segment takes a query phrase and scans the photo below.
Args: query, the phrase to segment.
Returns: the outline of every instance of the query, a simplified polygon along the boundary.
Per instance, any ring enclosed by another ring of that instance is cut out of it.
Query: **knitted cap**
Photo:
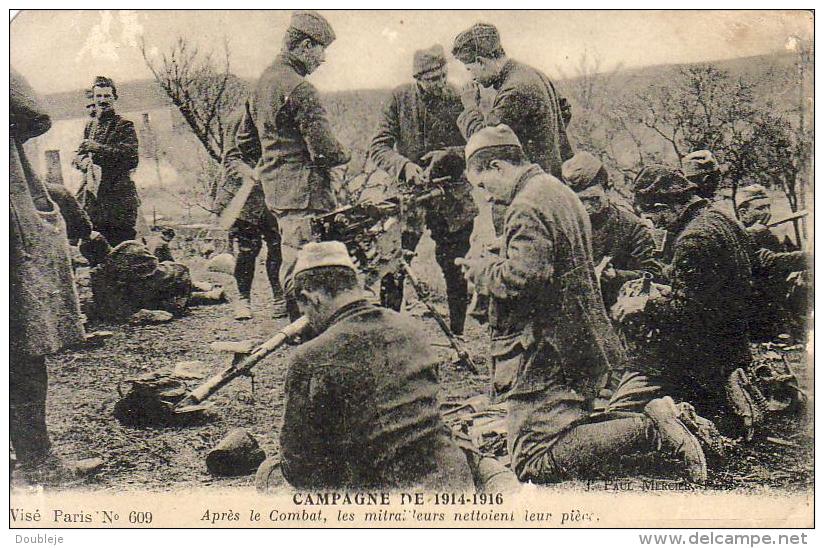
[[[679,198],[693,193],[698,189],[697,185],[686,179],[681,171],[664,165],[651,165],[643,168],[641,172],[637,175],[633,183],[636,203],[647,204],[658,202],[671,202]]]
[[[293,278],[301,272],[321,267],[332,267],[336,266],[349,268],[356,272],[356,268],[350,256],[346,247],[342,242],[336,241],[327,241],[325,242],[311,242],[306,244],[298,253],[292,277]]]
[[[563,163],[562,168],[562,178],[574,192],[579,192],[600,183],[599,173],[604,169],[602,162],[596,157],[588,152],[584,151],[577,153],[571,158]]]
[[[419,50],[414,53],[413,64],[413,76],[416,78],[424,74],[441,68],[446,65],[446,60],[443,46],[437,44],[427,49]]]
[[[323,16],[314,11],[303,10],[293,12],[290,23],[290,28],[301,32],[308,36],[326,48],[337,38],[331,26]]]
[[[477,56],[481,56],[489,58],[499,57],[503,52],[500,40],[500,36],[497,28],[493,25],[485,23],[476,23],[475,25],[457,35],[454,41],[452,53],[457,59],[464,63],[470,63],[475,61]]]
[[[766,191],[765,187],[759,184],[752,184],[739,189],[736,195],[736,201],[739,206],[749,202],[763,200],[768,200],[770,199]]]
[[[684,176],[688,177],[708,174],[720,171],[720,166],[710,150],[700,150],[689,153],[682,160],[683,170]]]

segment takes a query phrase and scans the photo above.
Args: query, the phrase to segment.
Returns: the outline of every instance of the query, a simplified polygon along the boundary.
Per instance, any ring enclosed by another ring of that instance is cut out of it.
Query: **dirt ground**
[[[255,369],[254,390],[248,377],[237,379],[213,397],[215,409],[203,425],[174,428],[133,428],[120,425],[111,414],[118,397],[117,384],[125,379],[158,369],[171,369],[177,361],[201,360],[217,369],[226,364],[226,357],[208,350],[209,343],[220,340],[266,339],[287,321],[273,321],[268,313],[270,298],[261,263],[259,264],[253,291],[254,320],[243,322],[233,321],[231,304],[192,308],[186,316],[165,324],[150,326],[91,326],[98,329],[111,329],[115,333],[102,347],[64,353],[49,360],[50,379],[48,409],[48,424],[56,453],[65,457],[100,456],[106,464],[88,489],[112,491],[137,490],[167,491],[206,485],[225,487],[253,485],[254,477],[217,478],[206,472],[205,455],[233,428],[244,427],[257,439],[268,456],[278,456],[278,436],[284,408],[284,384],[289,346],[279,350]],[[769,440],[763,437],[752,443],[736,447],[725,463],[711,467],[709,489],[774,490],[812,489],[813,481],[812,401],[805,411],[771,419],[766,429]],[[421,320],[443,361],[440,367],[443,400],[457,400],[488,392],[488,376],[475,376],[451,363],[452,352],[432,319]],[[484,372],[488,368],[486,352],[488,341],[485,329],[469,318],[466,333],[471,353]],[[436,291],[443,288],[442,279],[436,279],[430,240],[423,245],[421,257],[412,264]],[[811,392],[812,371],[804,367],[802,346],[788,343],[782,349],[801,378],[802,386]],[[202,261],[190,263],[195,278],[223,285],[230,297],[235,294],[232,276],[206,271]],[[766,352],[763,346],[756,346],[756,353]]]

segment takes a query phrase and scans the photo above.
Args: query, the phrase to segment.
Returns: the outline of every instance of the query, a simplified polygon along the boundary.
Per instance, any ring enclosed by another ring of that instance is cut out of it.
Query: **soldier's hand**
[[[454,259],[454,264],[462,269],[465,279],[470,283],[481,289],[482,286],[480,278],[485,262],[482,257],[471,259],[461,257]]]
[[[79,153],[89,152],[93,153],[98,152],[102,149],[102,145],[95,141],[90,139],[84,139],[81,143],[78,150]]]
[[[407,162],[403,169],[403,177],[405,182],[417,185],[421,185],[425,183],[424,170],[418,165],[412,162]]]
[[[462,88],[460,94],[460,98],[464,109],[472,109],[478,107],[480,103],[481,94],[480,91],[480,87],[475,81],[471,81]]]
[[[429,167],[436,166],[446,158],[450,153],[446,150],[441,149],[437,150],[434,150],[427,153],[421,157],[421,163]]]
[[[610,263],[601,271],[601,279],[605,281],[614,280],[617,276],[617,272],[614,266]]]
[[[82,171],[88,171],[92,164],[91,158],[87,155],[78,155],[73,159],[72,164],[74,167]]]
[[[764,223],[758,222],[754,223],[754,224],[747,228],[747,231],[753,234],[759,234],[770,230]]]

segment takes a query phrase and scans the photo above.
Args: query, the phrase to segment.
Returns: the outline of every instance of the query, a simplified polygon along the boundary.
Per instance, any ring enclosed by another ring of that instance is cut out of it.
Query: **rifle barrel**
[[[180,408],[201,403],[224,386],[239,376],[247,374],[252,368],[285,343],[288,339],[305,331],[308,326],[308,319],[301,316],[298,320],[286,326],[272,337],[256,348],[252,353],[237,364],[227,367],[208,379],[190,393],[177,404],[175,408]]]
[[[807,210],[800,210],[778,220],[769,222],[767,225],[769,227],[773,227],[805,217],[809,214]]]

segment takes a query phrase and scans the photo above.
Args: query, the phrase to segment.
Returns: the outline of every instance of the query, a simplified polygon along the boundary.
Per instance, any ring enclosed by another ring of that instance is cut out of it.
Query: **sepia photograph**
[[[220,528],[814,528],[813,244],[814,240],[814,10],[35,10],[10,12],[9,479],[9,526],[22,543],[53,543],[26,529]],[[768,544],[799,544],[775,535]]]

